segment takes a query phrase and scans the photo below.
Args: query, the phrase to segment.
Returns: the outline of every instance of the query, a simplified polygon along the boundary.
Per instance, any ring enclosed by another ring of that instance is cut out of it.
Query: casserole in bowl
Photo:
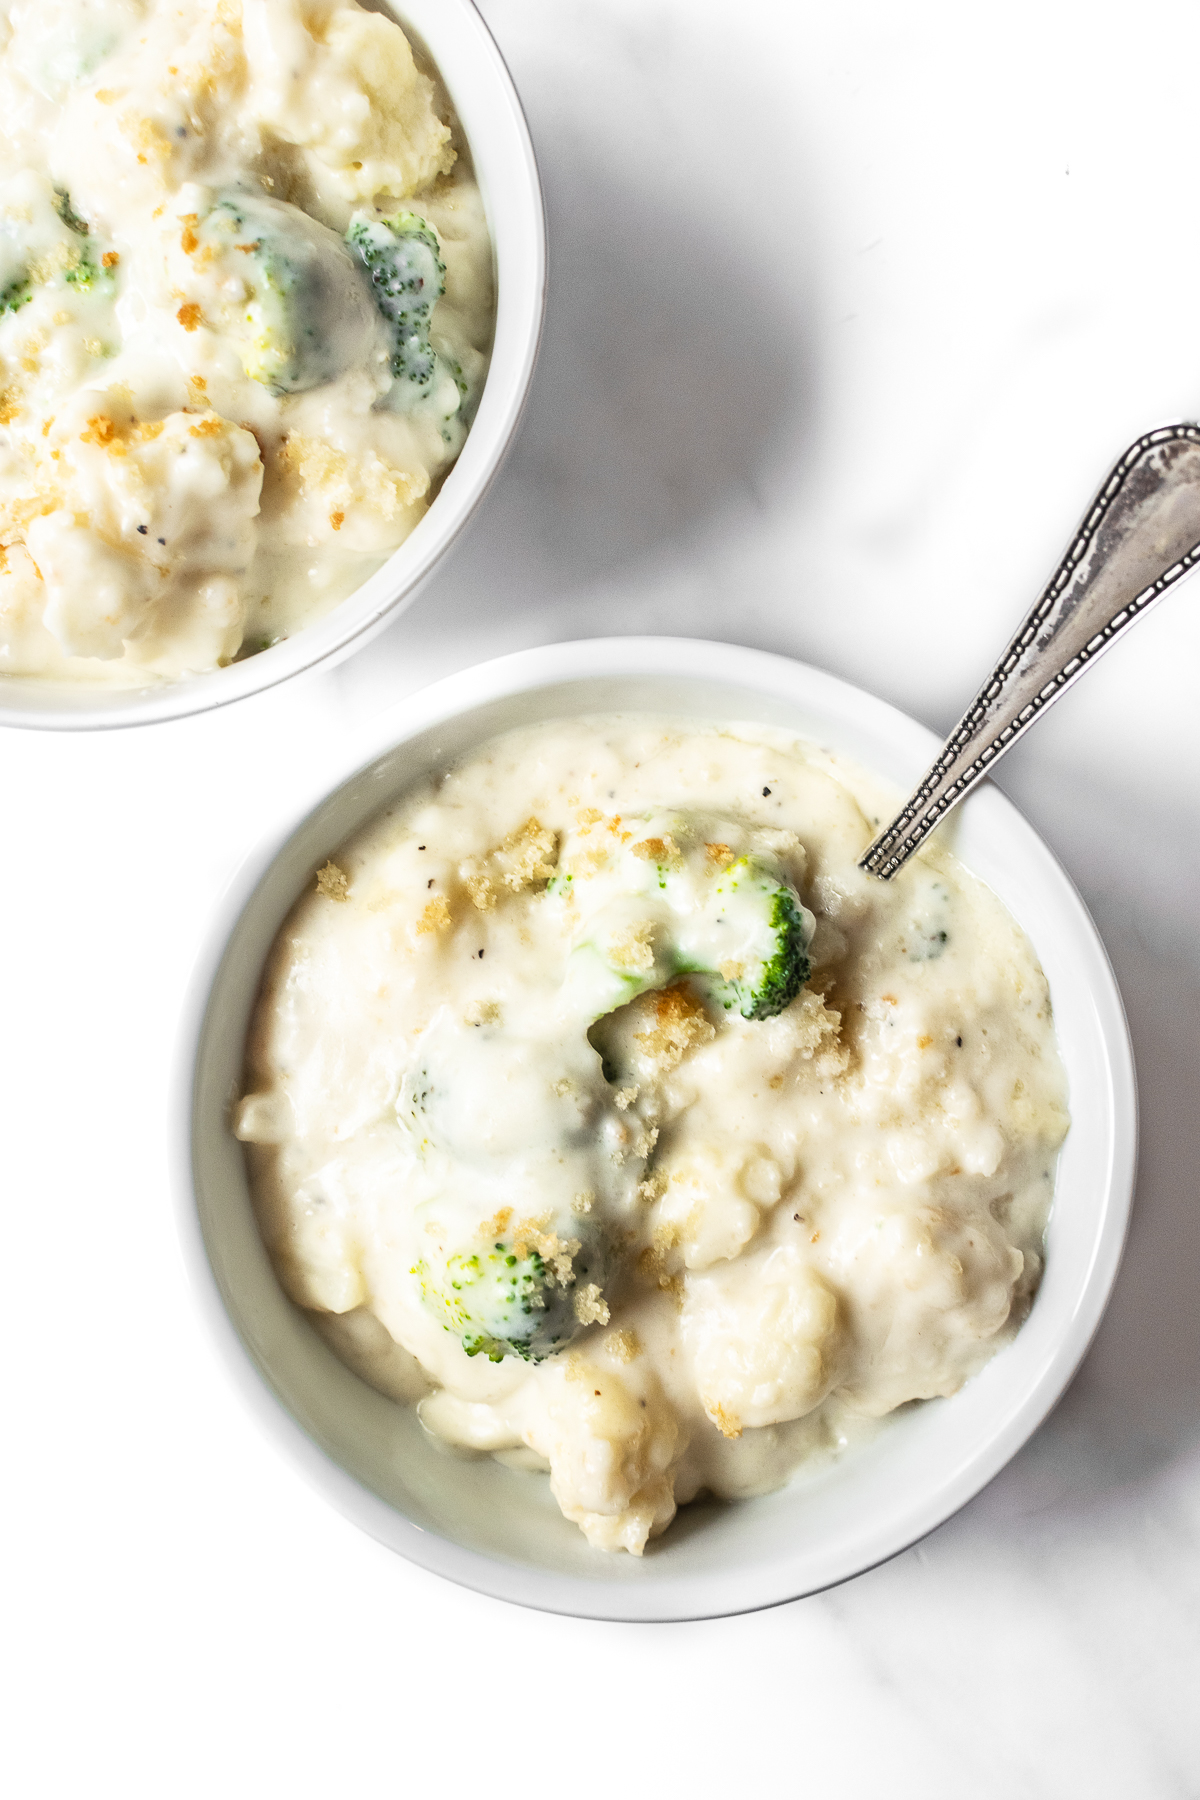
[[[649,639],[550,646],[458,674],[376,722],[313,812],[250,859],[228,893],[210,945],[197,970],[184,1028],[176,1137],[185,1239],[202,1300],[240,1383],[261,1417],[329,1497],[377,1537],[426,1566],[500,1597],[583,1616],[656,1619],[703,1616],[772,1604],[845,1579],[917,1540],[978,1491],[1029,1436],[1063,1391],[1088,1345],[1115,1277],[1132,1188],[1136,1132],[1133,1074],[1120,999],[1094,926],[1053,857],[998,791],[983,788],[964,808],[955,830],[955,854],[1000,899],[1031,941],[1049,983],[1073,1122],[1060,1158],[1041,1286],[1021,1331],[957,1393],[902,1410],[869,1442],[772,1493],[726,1506],[702,1500],[686,1508],[641,1561],[598,1554],[559,1517],[544,1480],[492,1461],[455,1459],[424,1433],[415,1415],[351,1375],[280,1289],[256,1227],[242,1151],[230,1132],[230,1098],[241,1092],[244,1042],[267,953],[297,896],[345,840],[392,799],[511,727],[612,712],[782,728],[865,766],[901,791],[929,761],[932,735],[879,701],[803,665],[731,646]]]

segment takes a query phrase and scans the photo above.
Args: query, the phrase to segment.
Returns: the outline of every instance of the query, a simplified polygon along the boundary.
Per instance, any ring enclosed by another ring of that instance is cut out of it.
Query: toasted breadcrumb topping
[[[439,895],[429,901],[424,908],[417,922],[416,929],[420,935],[436,934],[448,929],[451,923],[451,914],[449,904],[445,896]]]
[[[349,898],[349,883],[347,875],[341,867],[330,860],[317,872],[316,881],[317,892],[336,902],[346,902]]]
[[[673,986],[649,996],[653,1013],[653,1023],[647,1030],[636,1034],[636,1041],[643,1055],[653,1063],[656,1075],[661,1075],[678,1065],[689,1051],[715,1039],[715,1029],[708,1019],[702,1004],[685,986]]]
[[[742,1426],[720,1403],[710,1399],[702,1399],[706,1414],[725,1438],[732,1440],[740,1438],[742,1434]]]
[[[574,1314],[579,1323],[585,1326],[596,1323],[607,1324],[610,1317],[610,1309],[603,1297],[601,1290],[596,1283],[588,1283],[578,1288],[574,1296],[573,1305]]]
[[[606,948],[609,959],[616,968],[630,974],[644,974],[654,969],[654,955],[653,942],[655,927],[653,921],[643,921],[631,927],[623,933],[608,940]]]

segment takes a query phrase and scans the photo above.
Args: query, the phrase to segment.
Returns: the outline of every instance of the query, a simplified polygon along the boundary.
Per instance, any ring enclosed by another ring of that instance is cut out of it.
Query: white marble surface
[[[826,665],[945,728],[1051,565],[1107,462],[1142,428],[1200,410],[1200,232],[1196,227],[1199,13],[1183,0],[1133,8],[1022,0],[1002,8],[880,0],[485,0],[526,100],[544,169],[553,245],[552,317],[530,417],[514,457],[453,563],[383,640],[341,670],[211,719],[87,740],[10,733],[0,740],[4,830],[4,1216],[6,1700],[15,1704],[0,1753],[19,1797],[273,1795],[679,1791],[1120,1800],[1200,1795],[1200,906],[1200,585],[1171,597],[1008,759],[1000,779],[1066,861],[1105,932],[1130,1013],[1143,1090],[1144,1155],[1132,1238],[1113,1304],[1085,1367],[1055,1416],[989,1490],[922,1546],[838,1591],[760,1616],[654,1630],[551,1620],[454,1590],[403,1564],[328,1511],[264,1445],[228,1390],[191,1306],[165,1186],[163,1106],[175,1008],[210,903],[241,855],[359,718],[434,676],[520,644],[615,631],[683,632],[751,642]]]

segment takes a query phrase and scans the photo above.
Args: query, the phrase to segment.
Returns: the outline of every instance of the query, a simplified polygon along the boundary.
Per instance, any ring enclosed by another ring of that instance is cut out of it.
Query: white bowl
[[[242,662],[168,684],[116,690],[14,677],[0,678],[0,725],[58,729],[94,729],[157,722],[219,707],[271,687],[319,664],[332,665],[363,645],[415,597],[481,501],[514,438],[528,396],[542,330],[546,288],[545,222],[539,177],[527,125],[515,87],[497,47],[472,0],[387,0],[388,8],[436,65],[468,141],[490,228],[495,255],[498,305],[492,358],[479,409],[461,453],[424,518],[375,575],[331,611],[285,641]]]
[[[686,1619],[763,1607],[840,1582],[909,1546],[974,1496],[1020,1448],[1058,1400],[1087,1349],[1115,1280],[1131,1199],[1136,1150],[1136,1088],[1124,1012],[1106,954],[1085,908],[1053,856],[1000,791],[985,785],[960,808],[956,849],[1029,933],[1049,980],[1074,1119],[1060,1161],[1044,1279],[1029,1318],[1013,1341],[955,1396],[904,1410],[872,1442],[821,1473],[754,1501],[688,1506],[642,1560],[595,1551],[559,1515],[543,1478],[442,1452],[423,1434],[414,1413],[383,1398],[344,1368],[278,1286],[254,1224],[241,1148],[229,1132],[226,1110],[239,1082],[245,1033],[265,957],[288,908],[336,846],[400,790],[503,730],[553,717],[619,710],[774,724],[841,751],[908,790],[938,747],[933,734],[877,699],[807,666],[748,649],[689,640],[621,639],[560,644],[485,663],[408,699],[377,721],[355,756],[331,772],[328,796],[252,856],[229,887],[185,1009],[174,1140],[186,1252],[200,1300],[242,1389],[263,1424],[322,1492],[373,1536],[423,1566],[498,1597],[567,1614],[626,1620]]]

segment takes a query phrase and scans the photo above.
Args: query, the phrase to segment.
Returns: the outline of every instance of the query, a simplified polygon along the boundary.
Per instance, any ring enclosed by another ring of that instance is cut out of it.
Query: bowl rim
[[[979,1452],[958,1465],[922,1505],[910,1508],[874,1554],[825,1578],[796,1585],[779,1563],[742,1598],[716,1594],[680,1604],[671,1586],[608,1584],[487,1555],[418,1525],[329,1456],[287,1409],[228,1312],[208,1250],[198,1209],[193,1156],[196,1082],[211,998],[246,909],[275,862],[307,820],[350,780],[396,746],[495,701],[575,682],[617,677],[681,677],[745,688],[801,705],[816,693],[844,718],[888,730],[920,773],[941,745],[936,734],[865,690],[796,659],[715,640],[636,637],[572,640],[517,652],[461,670],[387,708],[368,723],[321,779],[320,787],[244,857],[215,904],[204,940],[195,958],[179,1020],[169,1110],[169,1156],[180,1243],[188,1279],[228,1378],[277,1450],[343,1515],[406,1559],[474,1591],[541,1611],[614,1622],[682,1622],[762,1610],[829,1589],[899,1555],[953,1516],[1000,1472],[1057,1405],[1090,1347],[1112,1292],[1127,1235],[1137,1163],[1138,1135],[1136,1076],[1124,1005],[1103,942],[1073,883],[1038,834],[1008,799],[988,781],[963,804],[978,813],[986,806],[1016,830],[1058,889],[1059,904],[1091,962],[1088,992],[1103,1047],[1112,1109],[1112,1146],[1100,1226],[1079,1298],[1057,1337],[1052,1355]],[[689,1576],[687,1591],[720,1587],[720,1576]]]
[[[118,689],[0,674],[0,727],[67,732],[132,728],[215,711],[319,668],[331,668],[365,645],[417,597],[483,502],[513,445],[525,413],[544,332],[548,278],[547,233],[543,187],[526,115],[507,63],[474,0],[436,0],[445,27],[451,8],[459,30],[492,86],[495,130],[505,138],[509,173],[502,203],[512,214],[506,236],[515,244],[509,265],[519,267],[519,278],[509,272],[497,285],[496,344],[500,343],[501,321],[510,340],[510,358],[498,365],[494,349],[476,420],[424,517],[374,574],[326,612],[271,649],[241,662],[174,681]],[[487,170],[480,167],[477,134],[468,140],[485,203],[497,272],[505,254],[497,239],[496,208],[488,199]],[[430,0],[383,0],[416,41],[425,41],[422,24],[406,15],[432,11]],[[437,61],[438,74],[452,91],[456,72],[444,68],[444,58]]]

